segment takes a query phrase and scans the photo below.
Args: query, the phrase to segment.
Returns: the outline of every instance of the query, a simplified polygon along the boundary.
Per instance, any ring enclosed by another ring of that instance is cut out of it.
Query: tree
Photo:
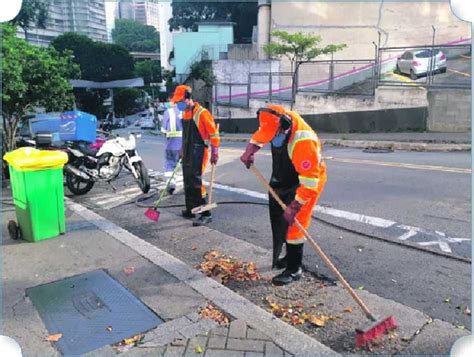
[[[158,52],[160,45],[160,41],[159,32],[152,26],[145,25],[137,21],[126,19],[116,19],[115,23],[115,27],[112,31],[112,36],[113,42],[126,48],[130,51],[149,52]]]
[[[197,27],[196,23],[203,21],[232,21],[236,23],[234,37],[236,43],[250,43],[253,29],[253,26],[257,25],[257,1],[239,2],[227,0],[203,1],[190,2],[185,0],[173,0],[172,5],[173,17],[169,20],[170,30],[183,29],[196,31]]]
[[[123,89],[119,89],[114,91],[114,107],[116,114],[120,117],[133,114],[135,109],[137,108],[137,101],[140,97],[140,91],[135,88],[125,88]]]
[[[321,36],[306,34],[299,32],[291,34],[285,31],[275,31],[271,33],[279,42],[271,42],[264,46],[264,50],[269,56],[279,58],[286,57],[291,61],[292,83],[292,98],[294,103],[294,97],[296,94],[296,78],[299,66],[303,63],[308,62],[321,55],[332,54],[343,49],[348,46],[345,44],[331,44],[324,47],[319,46],[322,40]]]
[[[135,75],[138,77],[143,77],[145,85],[149,85],[154,82],[162,82],[161,71],[161,66],[160,61],[152,60],[146,60],[140,61],[135,63]]]
[[[123,79],[132,78],[134,73],[134,64],[133,59],[125,48],[119,45],[93,41],[86,36],[75,33],[66,33],[52,40],[51,46],[61,53],[65,51],[71,51],[75,62],[80,65],[82,79],[96,81],[109,81]]]
[[[16,17],[10,22],[12,25],[21,27],[23,30],[25,35],[25,39],[29,38],[28,37],[28,29],[29,31],[33,25],[39,28],[45,29],[48,21],[48,16],[49,4],[47,0],[24,0],[20,11]]]
[[[42,48],[36,47],[23,40],[16,37],[16,31],[13,26],[3,25],[0,30],[3,30],[2,38],[3,42],[2,51],[3,64],[2,68],[3,80],[3,87],[1,91],[3,124],[4,128],[3,135],[3,148],[5,152],[15,149],[15,139],[17,128],[21,118],[36,107],[43,107],[48,111],[61,111],[73,108],[74,100],[73,89],[69,82],[69,78],[78,78],[80,74],[79,66],[73,63],[69,53],[60,54],[52,48]]]
[[[125,48],[119,45],[99,42],[94,41],[83,35],[75,33],[66,33],[56,38],[51,44],[59,53],[70,53],[75,63],[79,65],[82,79],[101,82],[132,78],[134,75],[134,64],[133,59]],[[95,114],[98,118],[102,118],[106,114],[102,104],[108,95],[107,90],[83,89],[76,89],[74,92],[80,109]]]
[[[191,66],[190,78],[196,80],[200,80],[204,81],[206,87],[212,87],[215,81],[215,78],[212,71],[212,62],[208,60],[204,60],[202,61],[193,63]]]

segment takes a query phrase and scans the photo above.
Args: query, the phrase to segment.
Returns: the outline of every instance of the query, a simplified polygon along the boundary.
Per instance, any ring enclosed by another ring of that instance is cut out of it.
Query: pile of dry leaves
[[[229,320],[227,316],[220,310],[213,306],[212,304],[208,303],[206,307],[202,308],[199,312],[199,314],[202,318],[211,319],[215,321],[217,323],[222,326],[226,326],[229,324]]]
[[[257,270],[255,263],[251,262],[242,262],[233,257],[224,255],[216,250],[211,250],[205,254],[203,263],[199,264],[198,269],[210,277],[225,285],[232,280],[241,282],[244,281],[257,281],[261,279],[261,277]]]
[[[303,325],[307,321],[312,325],[318,327],[324,327],[327,321],[331,320],[333,321],[341,317],[337,316],[328,316],[319,314],[315,314],[314,311],[315,305],[310,308],[305,307],[302,303],[298,302],[293,304],[286,304],[282,305],[277,303],[271,296],[268,296],[263,299],[269,306],[269,311],[275,316],[292,325]]]

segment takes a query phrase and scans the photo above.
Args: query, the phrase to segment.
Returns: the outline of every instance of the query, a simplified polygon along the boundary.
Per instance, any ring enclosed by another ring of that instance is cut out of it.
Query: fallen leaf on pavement
[[[356,289],[360,290],[364,290],[364,286],[360,286]]]
[[[59,334],[49,335],[46,339],[46,341],[51,342],[55,342],[59,341],[62,337],[62,335],[60,332]]]
[[[464,330],[465,328],[465,326],[461,325],[457,325],[459,326],[455,326],[459,329]]]
[[[447,297],[449,298],[447,298],[443,301],[446,303],[450,303],[451,302],[451,298]]]
[[[343,311],[348,313],[352,313],[353,310],[352,307],[346,307]]]
[[[207,319],[211,319],[213,320],[220,325],[225,326],[229,324],[229,320],[222,311],[218,309],[211,304],[208,303],[206,307],[202,308],[199,313],[200,316]]]
[[[106,330],[110,332],[111,330],[112,332],[112,326],[108,326],[107,328],[106,326]]]
[[[195,347],[195,352],[200,354],[204,352],[204,351],[202,347],[198,345],[198,346]]]
[[[194,246],[190,249],[194,251],[197,250],[197,247]]]
[[[132,266],[128,266],[130,267],[125,267],[123,270],[124,274],[127,276],[128,276],[135,272],[135,268]]]
[[[232,280],[241,282],[246,281],[257,281],[261,279],[261,277],[257,270],[255,263],[251,262],[242,262],[233,257],[224,255],[216,250],[208,251],[204,256],[204,261],[197,266],[201,272],[212,278],[217,277],[215,280],[222,282],[224,285]]]
[[[464,310],[464,314],[470,316],[471,316],[471,311],[467,306]]]
[[[325,325],[325,320],[317,317],[315,316],[310,316],[308,319],[309,322],[314,325],[318,327],[324,327]]]

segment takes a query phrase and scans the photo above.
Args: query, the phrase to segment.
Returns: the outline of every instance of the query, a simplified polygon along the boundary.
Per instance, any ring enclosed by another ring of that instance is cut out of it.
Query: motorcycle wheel
[[[83,195],[88,193],[93,187],[95,182],[93,181],[86,181],[82,180],[74,175],[69,173],[65,173],[66,179],[66,184],[68,188],[73,194],[78,195]]]
[[[141,161],[139,162],[134,162],[133,165],[135,170],[137,174],[136,180],[139,186],[143,193],[148,193],[150,189],[150,179],[148,175],[148,171],[145,166],[145,164]]]

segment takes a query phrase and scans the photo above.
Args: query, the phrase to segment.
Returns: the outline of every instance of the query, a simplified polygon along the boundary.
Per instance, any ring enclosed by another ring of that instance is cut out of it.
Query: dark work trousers
[[[184,186],[186,209],[189,211],[196,207],[206,204],[207,200],[202,197],[201,187],[202,185],[202,168],[204,153],[206,146],[193,119],[188,120],[183,120],[183,158],[182,162]],[[209,211],[202,215],[210,215]]]
[[[288,136],[284,143],[281,147],[276,147],[272,144],[272,175],[270,181],[270,185],[287,206],[294,200],[299,183],[298,175],[289,157],[287,145],[288,143]],[[279,204],[278,204],[269,193],[269,209],[273,241],[273,265],[275,264],[281,253],[283,245],[286,241],[286,238],[289,226],[283,216],[283,211]]]

